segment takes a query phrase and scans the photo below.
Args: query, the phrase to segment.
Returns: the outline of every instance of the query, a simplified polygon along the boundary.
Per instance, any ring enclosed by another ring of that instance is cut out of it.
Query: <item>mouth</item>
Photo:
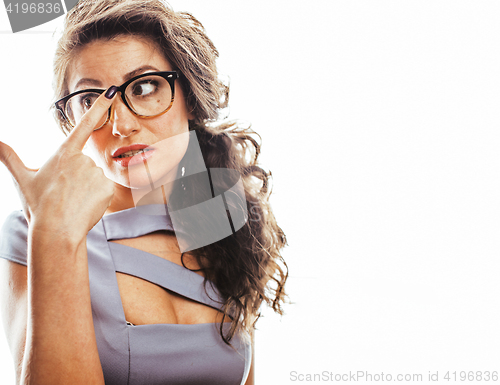
[[[132,157],[138,154],[147,152],[153,150],[148,148],[149,149],[144,149],[128,151],[119,155],[114,157],[115,158],[125,158]]]
[[[155,148],[151,146],[143,144],[134,144],[134,145],[118,148],[112,155],[113,160],[122,166],[125,167],[136,164],[145,162],[148,159],[153,155]]]
[[[148,145],[144,144],[133,144],[133,145],[121,147],[114,151],[112,155],[113,158],[124,158],[131,157],[139,153],[154,150],[154,148]]]

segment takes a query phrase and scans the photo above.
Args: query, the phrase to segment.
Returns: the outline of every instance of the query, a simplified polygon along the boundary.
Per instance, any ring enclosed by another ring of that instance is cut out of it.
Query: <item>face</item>
[[[180,83],[176,79],[174,105],[164,114],[151,118],[141,118],[128,109],[118,93],[114,100],[109,120],[103,127],[93,132],[86,146],[87,152],[104,172],[106,176],[120,186],[133,189],[150,188],[152,183],[157,187],[160,182],[165,183],[174,179],[179,167],[179,163],[186,151],[189,138],[188,120],[193,118],[188,112]],[[85,45],[74,58],[68,69],[68,85],[70,93],[80,90],[92,88],[106,89],[113,85],[119,86],[134,76],[149,72],[170,71],[174,69],[167,59],[163,56],[154,43],[146,38],[127,36],[120,36],[110,41],[98,40]],[[147,151],[124,160],[125,150],[136,151],[141,148]]]

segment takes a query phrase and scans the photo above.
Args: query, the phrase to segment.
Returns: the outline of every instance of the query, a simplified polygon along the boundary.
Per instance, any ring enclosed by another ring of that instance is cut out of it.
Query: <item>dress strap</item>
[[[220,310],[223,302],[219,293],[208,281],[205,286],[203,277],[196,273],[184,267],[155,255],[132,247],[112,242],[107,242],[113,257],[115,271],[138,277],[163,287],[180,295]]]
[[[161,230],[175,231],[174,230],[170,216],[165,206],[160,204],[142,206],[139,208],[132,208],[102,216],[102,220],[104,227],[107,240],[129,238],[133,238],[156,231]]]

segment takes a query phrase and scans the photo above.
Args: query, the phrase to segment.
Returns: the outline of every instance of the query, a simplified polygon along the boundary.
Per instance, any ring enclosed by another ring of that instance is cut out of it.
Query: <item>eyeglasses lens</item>
[[[170,107],[172,99],[172,93],[170,85],[167,80],[160,76],[154,75],[140,78],[128,85],[125,91],[125,97],[132,110],[139,115],[148,116],[154,116],[160,114]]]
[[[87,92],[85,93],[81,93],[74,96],[67,101],[66,108],[66,115],[73,126],[79,124],[82,118],[85,114],[91,107],[95,101],[100,95],[100,93],[92,92]],[[103,114],[102,120],[99,124],[99,127],[105,123],[107,116]]]
[[[128,85],[125,91],[125,98],[131,110],[137,115],[150,117],[158,115],[168,110],[172,103],[172,90],[168,81],[162,77],[157,75],[142,77]],[[78,125],[85,114],[91,107],[95,101],[101,94],[97,92],[85,92],[74,96],[67,101],[66,106],[66,115],[73,126]],[[102,119],[96,127],[101,127],[106,123],[107,115],[105,114]]]

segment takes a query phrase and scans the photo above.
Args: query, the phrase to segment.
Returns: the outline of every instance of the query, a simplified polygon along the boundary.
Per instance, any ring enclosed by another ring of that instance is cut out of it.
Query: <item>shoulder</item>
[[[17,210],[7,216],[0,230],[0,257],[5,259],[25,265],[27,265],[27,248],[28,224],[22,210]]]

